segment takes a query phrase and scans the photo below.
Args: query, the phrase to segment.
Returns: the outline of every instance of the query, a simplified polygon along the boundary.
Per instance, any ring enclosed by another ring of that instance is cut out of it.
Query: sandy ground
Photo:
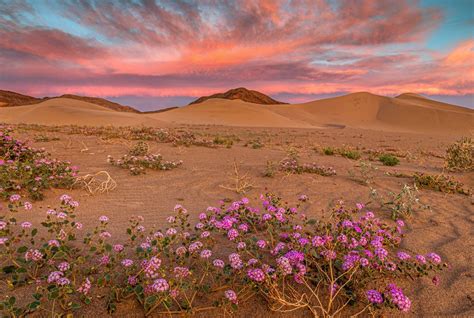
[[[194,218],[207,207],[224,198],[237,199],[242,196],[221,187],[230,183],[229,179],[234,161],[238,163],[242,173],[247,173],[255,187],[245,195],[257,203],[259,194],[267,189],[296,204],[298,194],[306,194],[311,198],[306,213],[311,216],[323,217],[334,200],[344,199],[348,204],[369,201],[369,187],[351,179],[349,171],[355,169],[356,162],[339,156],[325,156],[317,150],[325,146],[393,151],[407,155],[397,167],[386,167],[377,162],[372,162],[378,169],[374,182],[371,186],[380,192],[400,190],[410,180],[386,175],[389,171],[442,173],[443,169],[443,155],[446,148],[458,136],[382,132],[378,131],[347,128],[341,129],[245,128],[210,126],[182,126],[202,136],[228,135],[240,138],[231,148],[174,147],[170,144],[150,142],[151,152],[160,153],[168,160],[184,160],[184,165],[172,171],[149,171],[146,175],[130,176],[128,171],[108,165],[106,161],[107,155],[118,157],[127,151],[127,141],[115,140],[111,143],[105,143],[96,136],[67,135],[60,133],[47,133],[47,135],[60,137],[59,141],[39,143],[31,142],[35,147],[45,147],[54,157],[70,161],[79,166],[82,174],[107,170],[118,183],[117,189],[110,193],[91,196],[80,190],[69,191],[81,204],[77,214],[87,228],[95,225],[99,216],[105,214],[110,217],[111,232],[118,239],[125,236],[124,230],[131,215],[143,215],[150,225],[162,226],[176,203],[180,203],[186,207]],[[474,282],[473,251],[474,207],[469,196],[421,190],[419,196],[423,202],[430,205],[431,210],[418,210],[409,221],[404,248],[424,253],[432,251],[438,252],[451,267],[442,274],[440,287],[435,287],[429,279],[422,279],[412,286],[408,292],[413,302],[411,316],[416,317],[470,317],[474,316]],[[279,162],[291,147],[300,153],[302,162],[315,162],[336,168],[337,175],[332,177],[306,174],[298,175],[287,175],[280,172],[273,178],[262,177],[267,161]],[[63,190],[47,191],[46,200],[37,203],[27,218],[38,223],[41,219],[46,206],[55,204]],[[284,317],[269,312],[262,303],[258,303],[243,307],[237,317]],[[127,317],[140,317],[141,313],[126,305],[122,305],[116,316]],[[469,187],[474,189],[474,173],[451,174]],[[258,139],[265,145],[261,150],[243,146],[247,141]],[[17,137],[31,140],[39,132],[31,131],[16,132]],[[107,315],[91,307],[84,315],[96,314]],[[305,317],[308,313],[300,312],[285,317]],[[375,204],[371,207],[377,212],[380,208]],[[378,212],[388,219],[388,212]],[[88,151],[81,151],[86,144]],[[389,312],[388,316],[398,316]]]

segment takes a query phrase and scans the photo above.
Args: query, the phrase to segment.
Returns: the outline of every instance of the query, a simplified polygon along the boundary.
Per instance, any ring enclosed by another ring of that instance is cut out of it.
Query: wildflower
[[[356,206],[358,210],[361,210],[366,206],[362,203],[356,203]]]
[[[396,264],[392,262],[388,262],[385,264],[385,268],[390,271],[395,271],[397,266],[396,265]]]
[[[78,292],[84,294],[82,295],[87,295],[89,292],[91,288],[91,283],[89,279],[90,278],[86,278],[86,279],[77,290]]]
[[[0,237],[0,245],[4,245],[8,240],[8,238],[4,237]]]
[[[209,259],[207,258],[211,257],[212,253],[210,250],[206,249],[202,251],[201,250],[200,257],[202,258]]]
[[[426,258],[422,255],[418,255],[415,257],[417,261],[421,264],[426,264]]]
[[[25,202],[24,205],[24,209],[27,210],[31,210],[33,206],[32,205],[30,202]]]
[[[278,267],[281,271],[283,275],[288,275],[292,273],[292,269],[293,270],[289,259],[285,257],[279,257],[277,260]]]
[[[232,290],[226,290],[224,294],[227,299],[232,303],[236,304],[238,303],[237,294]]]
[[[376,290],[368,290],[366,293],[367,298],[369,301],[370,302],[374,304],[380,304],[384,301],[383,300],[381,293]]]
[[[438,254],[434,253],[429,253],[427,256],[427,257],[432,263],[437,264],[441,263],[441,258]]]
[[[436,286],[438,286],[440,284],[440,280],[439,276],[434,276],[432,279],[433,284]]]
[[[178,256],[183,256],[187,251],[186,247],[182,246],[181,246],[177,248],[175,252]]]
[[[152,288],[155,292],[163,292],[168,290],[169,289],[169,285],[167,281],[165,279],[161,278],[160,279],[156,279],[153,283]]]
[[[231,267],[234,269],[241,269],[243,266],[242,261],[239,254],[235,253],[233,253],[229,255],[229,259]]]
[[[237,245],[237,249],[241,250],[246,248],[246,243],[244,242],[239,242]]]
[[[209,231],[205,231],[201,233],[200,237],[202,238],[206,238],[210,236],[210,232]]]
[[[387,250],[383,249],[385,248],[379,247],[377,248],[376,248],[374,252],[375,252],[375,254],[381,261],[385,260],[388,255],[388,254]]]
[[[408,253],[404,252],[400,251],[402,252],[398,252],[397,255],[397,257],[401,260],[407,260],[411,258],[411,257]]]
[[[109,218],[107,216],[103,215],[104,216],[100,216],[99,219],[100,222],[105,223],[109,221]]]
[[[248,277],[252,280],[257,282],[261,282],[265,280],[265,274],[261,269],[257,268],[258,269],[249,269],[247,272]]]
[[[259,248],[264,249],[266,247],[267,243],[265,240],[258,240],[257,243],[256,243]]]
[[[99,260],[99,264],[105,266],[109,264],[110,263],[110,259],[109,255],[103,255]]]
[[[57,218],[61,219],[65,219],[67,218],[67,214],[63,212],[61,212],[57,214]]]
[[[100,237],[103,239],[110,238],[111,236],[111,234],[109,233],[110,232],[104,231],[100,233]]]
[[[61,272],[65,272],[65,271],[69,270],[70,266],[68,262],[62,262],[57,266],[58,268]]]
[[[121,264],[125,267],[129,267],[133,265],[133,260],[129,259],[126,259],[122,260]]]
[[[135,286],[138,282],[138,280],[136,276],[129,276],[127,280],[128,284],[132,286]]]
[[[3,221],[0,221],[0,230],[4,230],[6,227],[7,223]]]
[[[318,247],[324,245],[324,241],[321,236],[316,236],[312,238],[312,244],[314,247]]]
[[[214,266],[219,268],[223,268],[225,265],[224,261],[223,261],[219,259],[215,259],[214,261],[213,259],[213,264]]]
[[[184,278],[190,275],[191,274],[188,268],[186,267],[175,267],[173,272],[174,272],[176,278]]]
[[[57,240],[53,239],[54,240],[49,240],[48,242],[48,246],[55,247],[59,247],[60,245],[60,244]]]
[[[77,228],[75,229],[81,230],[83,228],[83,224],[78,222],[77,222],[75,226]]]
[[[52,209],[48,209],[50,210],[47,210],[47,215],[56,215],[56,211]]]
[[[12,194],[14,195],[11,195],[9,199],[12,203],[16,202],[20,200],[21,196],[17,194]]]
[[[177,230],[173,228],[170,228],[164,233],[168,236],[172,236],[176,234],[177,234]]]
[[[55,282],[64,275],[63,272],[59,271],[54,271],[50,273],[47,280],[48,283],[52,283]]]
[[[124,250],[124,246],[121,244],[115,244],[113,247],[114,251],[116,252],[120,252]]]
[[[168,217],[167,218],[167,222],[170,223],[174,223],[176,219],[174,216],[170,216]]]
[[[239,234],[237,230],[235,229],[230,229],[227,234],[228,239],[231,241],[235,240],[238,236]]]
[[[403,312],[407,312],[409,311],[411,306],[411,302],[409,298],[404,295],[402,290],[395,285],[393,284],[389,284],[387,288],[388,295],[392,303],[397,306],[399,310]]]
[[[39,250],[35,249],[29,249],[25,254],[25,260],[27,261],[32,260],[36,262],[42,259],[43,257],[43,255]]]
[[[189,246],[189,252],[192,253],[193,253],[198,250],[202,248],[203,246],[203,244],[199,241],[198,241],[191,243]]]
[[[25,229],[31,228],[32,224],[33,223],[27,222],[22,222],[21,225],[22,228]]]

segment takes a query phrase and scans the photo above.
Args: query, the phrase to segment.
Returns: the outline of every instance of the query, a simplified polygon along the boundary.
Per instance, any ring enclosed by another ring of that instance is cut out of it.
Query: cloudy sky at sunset
[[[378,94],[394,96],[404,92],[414,92],[436,99],[474,108],[474,0],[373,1],[329,0],[258,1],[244,0],[226,1],[208,0],[158,1],[148,0],[120,1],[80,0],[74,1],[0,0],[0,88],[40,97],[68,93],[103,97],[146,110],[185,104],[198,97],[242,86],[260,91],[282,101],[301,102],[358,91],[368,91]]]

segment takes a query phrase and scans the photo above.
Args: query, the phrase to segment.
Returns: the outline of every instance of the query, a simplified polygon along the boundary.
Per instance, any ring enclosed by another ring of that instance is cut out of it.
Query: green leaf
[[[22,246],[18,248],[17,251],[19,253],[24,253],[29,249],[25,246]]]
[[[36,228],[32,230],[31,235],[34,236],[38,233],[38,231]]]

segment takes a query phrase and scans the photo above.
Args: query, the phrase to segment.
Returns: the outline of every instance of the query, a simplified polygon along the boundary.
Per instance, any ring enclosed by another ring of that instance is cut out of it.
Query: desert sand
[[[382,97],[366,93],[358,93],[341,97],[295,105],[258,105],[235,100],[212,99],[202,103],[156,114],[121,113],[96,105],[76,100],[59,98],[32,105],[0,109],[0,122],[52,125],[135,126],[172,127],[179,130],[187,130],[204,137],[230,136],[236,140],[231,148],[175,147],[168,143],[150,142],[150,152],[163,154],[167,160],[184,160],[184,165],[171,171],[150,171],[146,174],[132,177],[126,170],[110,166],[106,160],[108,154],[118,158],[129,150],[132,141],[117,139],[106,143],[100,136],[72,135],[40,127],[16,130],[15,137],[31,140],[40,133],[56,137],[60,140],[49,142],[30,142],[33,146],[46,148],[56,159],[69,160],[80,168],[81,174],[107,170],[118,183],[117,189],[106,194],[90,195],[79,189],[67,191],[81,203],[77,217],[88,227],[93,227],[101,214],[110,215],[111,233],[120,239],[131,215],[143,215],[150,225],[161,227],[177,202],[190,210],[193,221],[197,219],[198,214],[221,199],[238,199],[242,196],[220,186],[228,184],[234,161],[238,163],[242,172],[248,174],[254,187],[244,195],[257,202],[259,194],[269,189],[294,204],[298,195],[307,194],[311,201],[303,208],[310,217],[326,216],[333,201],[343,199],[349,204],[369,201],[369,187],[353,180],[351,174],[358,162],[338,156],[326,156],[320,153],[321,147],[349,147],[361,151],[367,161],[365,151],[372,150],[402,154],[401,165],[394,167],[386,167],[377,162],[372,163],[378,168],[372,186],[381,192],[397,192],[408,179],[391,177],[388,172],[414,173],[421,172],[434,174],[443,173],[443,156],[446,148],[460,136],[469,136],[474,130],[474,111],[465,108],[434,102],[412,95],[403,95],[396,98]],[[423,279],[408,290],[413,302],[411,317],[474,316],[472,292],[474,288],[473,249],[474,209],[469,196],[421,190],[419,194],[421,200],[431,207],[427,210],[417,211],[409,222],[403,249],[425,252],[436,251],[451,267],[443,273],[440,286],[435,288],[429,279]],[[263,178],[266,162],[282,160],[290,148],[297,150],[303,161],[335,167],[338,176],[329,177],[307,174],[298,175],[278,174],[273,178]],[[263,304],[257,303],[239,310],[238,317],[268,317],[269,313]],[[125,302],[118,307],[117,317],[142,317],[141,313]],[[48,190],[44,201],[38,203],[39,208],[55,205],[63,190]],[[470,188],[474,188],[474,173],[450,174]],[[108,316],[103,309],[85,308],[84,315]],[[43,218],[36,208],[26,215],[27,220],[38,222]],[[257,138],[264,146],[260,149],[253,149],[244,145]],[[306,312],[297,312],[290,315],[271,314],[276,317],[305,317]],[[387,312],[387,316],[398,317],[399,312]],[[380,211],[379,205],[368,203],[376,211]]]

